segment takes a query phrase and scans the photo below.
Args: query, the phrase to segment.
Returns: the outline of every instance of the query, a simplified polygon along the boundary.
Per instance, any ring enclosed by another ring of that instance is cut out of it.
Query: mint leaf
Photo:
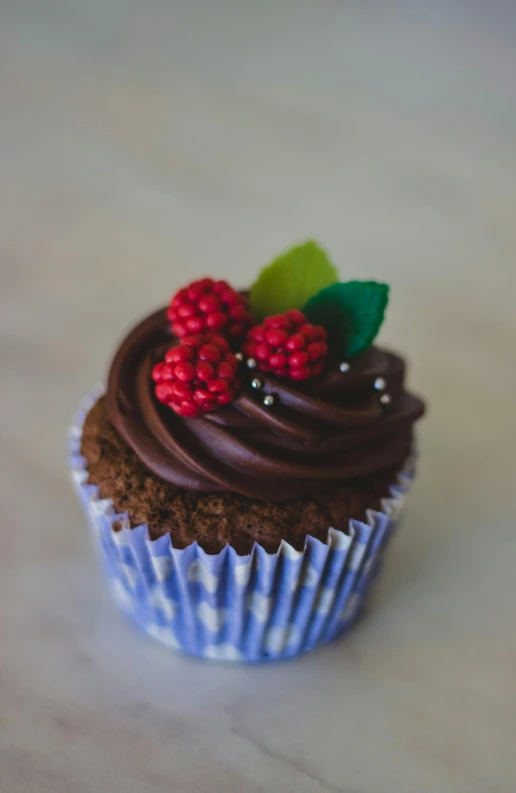
[[[308,241],[301,245],[294,247],[277,258],[269,265],[262,270],[250,293],[250,308],[255,317],[260,320],[267,316],[283,313],[290,309],[301,309],[307,300],[324,288],[338,281],[338,274],[324,250],[313,241]]]
[[[330,340],[337,348],[340,355],[347,359],[352,359],[368,348],[376,336],[383,321],[389,293],[389,286],[375,281],[351,281],[344,283],[337,283],[323,289],[306,303],[303,310],[309,320],[326,328]]]

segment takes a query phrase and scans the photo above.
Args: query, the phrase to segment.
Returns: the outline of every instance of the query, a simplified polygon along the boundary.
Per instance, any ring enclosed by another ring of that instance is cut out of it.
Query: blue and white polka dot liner
[[[277,553],[269,554],[257,543],[249,555],[241,556],[229,545],[216,555],[207,554],[195,543],[183,549],[173,548],[169,533],[153,541],[149,539],[146,524],[131,528],[127,515],[116,515],[111,500],[99,498],[97,486],[87,485],[88,473],[85,460],[79,455],[84,417],[104,389],[98,388],[84,400],[70,430],[69,448],[72,477],[87,516],[115,597],[121,608],[141,629],[172,648],[201,658],[240,662],[256,662],[294,657],[334,639],[350,628],[360,611],[396,522],[414,472],[414,461],[406,465],[382,505],[383,512],[369,511],[366,522],[351,519],[347,533],[329,527],[326,543],[308,536],[304,551],[298,551],[283,541]]]

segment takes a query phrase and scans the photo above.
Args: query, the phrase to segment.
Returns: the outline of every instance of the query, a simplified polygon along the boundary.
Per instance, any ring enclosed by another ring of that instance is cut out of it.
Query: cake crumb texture
[[[109,420],[105,398],[101,397],[89,412],[84,425],[81,452],[87,462],[90,483],[98,486],[101,498],[111,498],[117,513],[127,513],[132,527],[147,523],[151,540],[170,532],[174,547],[182,548],[195,541],[208,553],[217,553],[229,542],[239,554],[249,553],[255,540],[269,552],[275,552],[283,538],[299,551],[303,549],[307,533],[325,542],[330,525],[346,532],[350,517],[364,521],[367,509],[379,509],[396,477],[396,468],[355,480],[330,486],[328,491],[309,498],[285,502],[263,502],[228,492],[211,494],[179,488],[161,479],[148,469],[121,437]]]

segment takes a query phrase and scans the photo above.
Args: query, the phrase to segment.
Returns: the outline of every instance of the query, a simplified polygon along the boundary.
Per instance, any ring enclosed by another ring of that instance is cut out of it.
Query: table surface
[[[516,15],[509,3],[451,2],[226,1],[145,2],[4,1],[0,29],[1,134],[0,139],[0,470],[0,790],[4,793],[259,793],[511,793],[516,789],[515,470],[515,303],[516,112],[514,93]],[[348,639],[291,664],[238,668],[192,662],[148,641],[123,620],[111,603],[91,550],[82,515],[68,481],[64,440],[67,423],[82,393],[103,375],[113,347],[132,321],[166,301],[178,285],[208,271],[246,285],[258,268],[289,245],[310,236],[327,245],[345,278],[376,277],[392,284],[392,303],[382,339],[403,349],[412,361],[411,383],[432,405],[420,432],[423,459],[405,520],[368,614]]]

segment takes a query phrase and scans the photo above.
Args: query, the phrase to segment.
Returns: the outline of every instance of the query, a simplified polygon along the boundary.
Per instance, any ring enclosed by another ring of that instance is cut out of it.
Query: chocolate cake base
[[[170,532],[174,547],[182,548],[196,540],[207,553],[217,553],[229,542],[239,554],[249,553],[255,540],[270,552],[276,552],[282,538],[298,550],[303,550],[307,533],[325,542],[329,526],[346,531],[350,517],[364,521],[367,509],[381,509],[381,499],[388,496],[390,487],[396,479],[397,469],[390,468],[382,472],[330,486],[327,491],[313,497],[286,502],[263,502],[231,493],[204,493],[179,488],[162,480],[148,469],[119,435],[108,418],[105,398],[101,397],[89,412],[84,425],[81,452],[87,462],[90,484],[98,485],[101,498],[111,498],[118,513],[127,513],[133,527],[147,522],[151,540]]]

